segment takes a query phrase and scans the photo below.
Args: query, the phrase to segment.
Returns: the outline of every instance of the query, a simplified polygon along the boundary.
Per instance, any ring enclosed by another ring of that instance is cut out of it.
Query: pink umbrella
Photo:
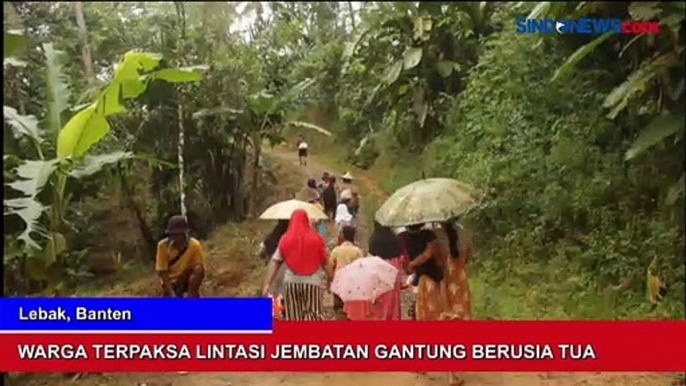
[[[337,271],[331,286],[331,291],[338,295],[344,302],[353,301],[369,301],[373,302],[381,295],[393,289],[395,285],[398,273],[398,269],[377,256],[370,256],[358,259]]]

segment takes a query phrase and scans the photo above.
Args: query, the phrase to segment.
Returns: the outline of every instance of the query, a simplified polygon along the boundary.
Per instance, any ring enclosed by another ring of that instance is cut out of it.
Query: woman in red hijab
[[[267,297],[269,289],[276,277],[281,265],[285,263],[284,286],[285,320],[323,320],[322,303],[324,292],[328,287],[332,276],[328,269],[325,242],[316,230],[312,228],[309,218],[304,210],[296,210],[291,217],[288,231],[282,236],[277,250],[271,258],[267,279],[263,288],[263,295]]]

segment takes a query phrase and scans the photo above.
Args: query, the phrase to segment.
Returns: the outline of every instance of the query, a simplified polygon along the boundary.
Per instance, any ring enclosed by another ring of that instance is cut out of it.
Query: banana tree
[[[253,149],[253,158],[250,203],[250,211],[254,210],[255,193],[258,189],[260,177],[260,162],[262,154],[262,145],[265,140],[275,144],[282,139],[280,128],[288,125],[314,131],[324,135],[331,136],[330,132],[314,124],[300,121],[284,121],[286,114],[297,101],[302,92],[316,81],[312,79],[307,79],[288,90],[278,95],[271,94],[265,90],[249,95],[245,100],[243,109],[226,108],[204,109],[195,113],[194,118],[198,119],[217,114],[221,114],[235,119],[248,135],[250,145]]]
[[[640,34],[621,43],[618,59],[630,57],[629,74],[625,80],[608,94],[602,106],[609,110],[607,118],[614,119],[629,106],[639,104],[642,110],[651,113],[653,119],[628,148],[625,155],[626,160],[630,161],[640,156],[650,149],[672,138],[677,143],[682,143],[685,135],[685,85],[683,53],[684,49],[683,33],[684,13],[686,7],[683,2],[668,3],[656,2],[631,2],[627,9],[628,16],[633,20],[638,21],[659,20],[661,35]],[[581,62],[599,47],[607,45],[613,39],[623,38],[607,32],[577,49],[556,72],[552,81],[566,80]],[[573,13],[577,17],[607,7],[606,3],[596,2],[571,2],[567,6],[577,4]],[[675,201],[678,196],[683,194],[684,174],[669,194],[668,201]],[[535,8],[541,12],[552,12],[550,2],[542,2]],[[645,53],[650,53],[651,57],[646,57]],[[563,10],[557,9],[558,14]]]
[[[5,184],[11,189],[9,198],[4,200],[5,216],[19,216],[25,226],[18,238],[22,243],[26,254],[30,257],[41,257],[43,269],[60,260],[62,253],[67,249],[65,233],[69,225],[65,217],[71,198],[70,187],[80,179],[91,176],[107,166],[116,164],[120,161],[138,157],[130,152],[120,151],[108,154],[89,154],[95,144],[105,137],[111,128],[106,118],[112,115],[126,111],[123,101],[137,97],[143,93],[151,82],[158,80],[174,83],[200,80],[201,75],[193,69],[183,68],[160,68],[161,55],[130,51],[117,66],[112,80],[89,105],[77,107],[77,113],[66,121],[62,119],[68,110],[69,89],[62,71],[65,61],[65,54],[54,49],[50,43],[42,47],[45,57],[47,95],[45,119],[41,124],[35,116],[19,114],[14,108],[7,106],[3,107],[5,120],[18,139],[27,141],[35,150],[36,157],[32,159],[21,158],[19,154],[15,155],[17,166],[8,171],[11,182]]]
[[[365,67],[382,67],[384,77],[368,96],[364,108],[386,106],[399,120],[412,112],[407,118],[413,119],[418,127],[407,132],[395,132],[395,139],[410,147],[421,146],[442,129],[439,112],[455,93],[461,90],[462,78],[469,67],[475,64],[478,57],[478,44],[479,38],[492,32],[491,17],[494,7],[486,2],[469,2],[446,5],[431,2],[419,3],[402,2],[398,3],[379,4],[377,9],[370,10],[368,26],[346,49],[344,70],[346,74],[354,68],[353,63],[363,57],[368,58]],[[380,60],[376,56],[376,52],[390,52],[388,56]]]

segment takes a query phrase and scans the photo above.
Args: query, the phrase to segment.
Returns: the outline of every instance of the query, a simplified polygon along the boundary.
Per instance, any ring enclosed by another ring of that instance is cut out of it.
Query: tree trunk
[[[187,212],[185,204],[185,195],[184,172],[184,159],[183,154],[185,137],[185,133],[183,119],[183,114],[182,93],[181,93],[179,102],[177,110],[178,118],[178,122],[179,132],[177,152],[178,154],[179,181],[180,203],[181,211],[181,215],[186,216]]]
[[[180,201],[181,215],[186,217],[187,213],[185,202],[184,163],[184,159],[183,155],[185,139],[183,104],[184,98],[184,87],[180,86],[177,111],[179,131],[178,145],[177,149],[178,157]],[[180,37],[177,42],[177,53],[179,56],[179,63],[181,66],[185,65],[185,60],[183,46],[185,42],[186,22],[186,17],[184,3],[182,2],[174,2],[180,23]]]
[[[86,78],[89,84],[95,81],[95,73],[94,73],[92,57],[90,47],[88,41],[88,33],[84,18],[83,5],[82,1],[76,1],[74,4],[74,9],[81,42],[82,58]]]
[[[348,5],[350,14],[350,18],[352,30],[351,32],[354,32],[355,28],[355,13],[351,1],[348,1]]]
[[[249,195],[250,198],[248,211],[249,210],[251,215],[256,215],[255,211],[256,209],[255,205],[257,193],[259,186],[260,167],[261,147],[261,142],[260,137],[258,133],[253,135],[252,142],[254,152],[254,156],[252,168],[252,176],[251,187]]]

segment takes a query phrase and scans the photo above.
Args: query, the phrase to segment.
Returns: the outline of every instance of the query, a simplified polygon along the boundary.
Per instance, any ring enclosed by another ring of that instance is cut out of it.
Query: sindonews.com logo
[[[569,34],[604,34],[608,32],[627,34],[659,34],[659,22],[655,21],[623,21],[617,18],[607,19],[596,18],[566,19],[557,20],[551,19],[536,19],[520,18],[516,20],[516,32],[519,33]]]

